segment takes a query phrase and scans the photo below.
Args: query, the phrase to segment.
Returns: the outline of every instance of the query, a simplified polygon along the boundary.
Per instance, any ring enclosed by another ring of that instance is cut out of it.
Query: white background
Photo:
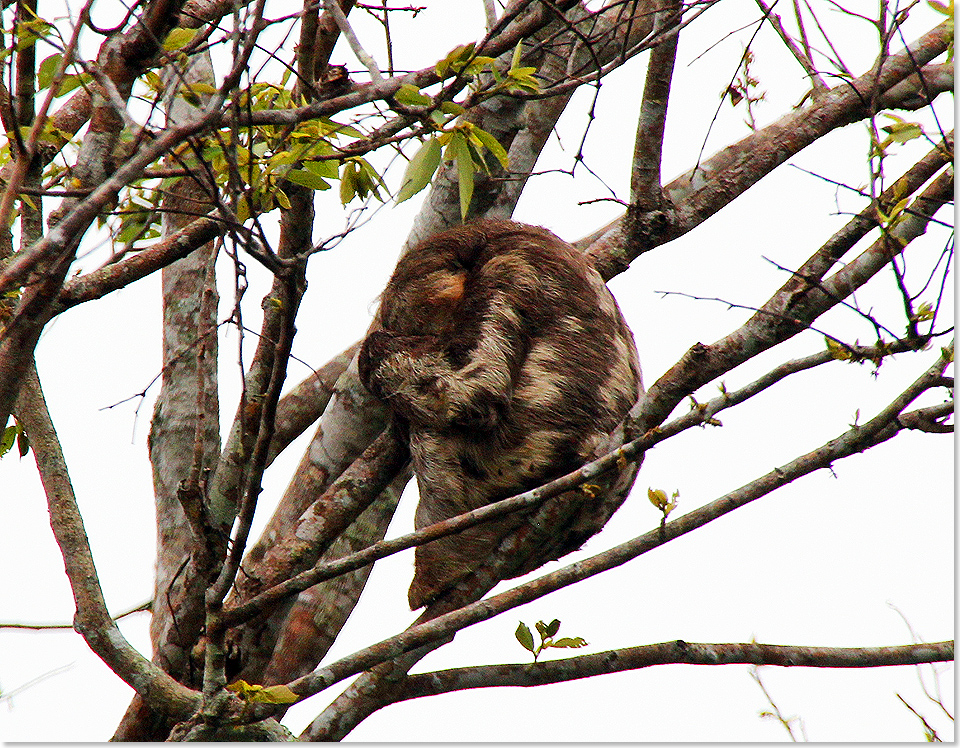
[[[909,644],[911,635],[893,604],[927,642],[953,638],[952,438],[908,433],[802,480],[624,566],[462,632],[454,642],[423,660],[417,670],[529,660],[512,635],[519,621],[562,619],[561,634],[587,638],[587,652],[671,640],[841,646]],[[156,384],[143,399],[106,409],[145,388],[161,368],[158,275],[62,315],[47,328],[37,351],[38,367],[69,466],[110,609],[119,612],[147,600],[152,590],[154,519],[146,439]],[[533,689],[486,689],[394,705],[368,718],[349,740],[484,740],[770,741],[788,739],[782,727],[757,715],[770,706],[744,666],[670,666]],[[610,284],[635,333],[648,386],[696,342],[711,343],[742,324],[750,312],[659,292],[676,291],[758,307],[785,279],[773,264],[795,268],[865,204],[855,194],[786,165],[689,235],[643,256]],[[846,431],[859,408],[861,422],[871,417],[935,360],[940,344],[922,356],[902,356],[879,369],[836,362],[793,377],[745,405],[719,415],[724,427],[689,431],[648,453],[633,495],[605,529],[569,560],[595,553],[655,527],[660,515],[644,498],[647,486],[680,491],[680,514],[710,501]],[[0,736],[11,741],[100,741],[109,738],[133,693],[71,632],[2,630],[0,644]],[[863,670],[762,669],[763,681],[786,716],[801,716],[810,740],[923,740],[922,724],[895,697],[900,693],[949,740],[953,726],[920,689],[916,667]],[[334,250],[313,259],[294,354],[316,367],[363,334],[421,197],[388,207]],[[724,104],[708,139],[707,130],[753,29],[723,38],[760,14],[752,3],[725,0],[682,34],[663,156],[666,182],[691,167],[703,146],[705,157],[747,134],[743,111]],[[9,455],[0,462],[0,622],[70,622],[74,607],[32,459]],[[586,163],[624,200],[646,55],[609,76],[601,92],[585,150]],[[577,204],[611,194],[581,167],[573,178],[556,173],[532,178],[515,216],[574,241],[619,214],[615,203]],[[408,552],[379,563],[358,606],[329,661],[394,634],[414,620],[405,603],[413,556]],[[421,68],[482,31],[481,3],[448,0],[393,28],[398,67]],[[788,112],[804,93],[802,72],[766,27],[754,43],[756,76],[767,96],[757,111],[761,126]],[[868,178],[866,126],[858,124],[829,136],[789,161],[838,182],[862,187]],[[872,62],[876,46],[871,29],[818,0],[814,5],[832,29],[847,65],[859,74]],[[593,91],[582,91],[571,106],[539,166],[569,168],[582,134]],[[781,361],[822,350],[822,336],[806,332],[724,377],[728,390],[742,386]],[[267,472],[258,527],[268,518],[313,431],[289,448]],[[857,298],[897,331],[903,315],[890,271]],[[237,396],[236,334],[221,336],[223,422],[231,420]],[[817,326],[849,341],[872,342],[870,326],[842,307],[823,317]],[[947,230],[936,228],[906,253],[916,283],[947,243]],[[297,733],[342,689],[342,684],[291,709],[285,722]],[[328,192],[319,202],[315,239],[341,231],[345,212]],[[244,320],[255,330],[266,277],[249,259],[253,281]],[[136,614],[120,623],[124,634],[148,656],[147,614]],[[930,146],[914,141],[887,165],[896,177]],[[410,531],[415,493],[409,488],[389,535]],[[941,18],[919,6],[904,35],[911,41]],[[377,26],[355,13],[361,38],[375,55],[383,49]],[[953,671],[938,665],[945,704],[953,704]],[[230,265],[222,263],[223,314],[228,314]],[[102,246],[79,263],[85,269],[96,267],[108,251]],[[952,113],[944,100],[937,111],[945,129],[952,128]],[[332,60],[358,67],[345,45]],[[909,116],[937,135],[928,112]],[[93,12],[101,26],[110,16],[105,3]],[[310,373],[293,362],[291,384]],[[697,395],[700,402],[718,394],[712,384]],[[62,670],[21,691],[17,688],[56,669]],[[387,175],[395,190],[401,164]],[[872,15],[874,3],[858,3],[857,9]]]

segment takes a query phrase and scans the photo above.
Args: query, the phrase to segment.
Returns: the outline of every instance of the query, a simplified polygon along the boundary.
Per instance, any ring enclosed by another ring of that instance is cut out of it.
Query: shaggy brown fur
[[[382,296],[377,318],[381,329],[371,333],[361,347],[360,378],[373,393],[385,400],[408,427],[410,448],[420,492],[415,524],[420,528],[542,484],[617,446],[610,436],[636,402],[641,391],[640,371],[633,339],[607,286],[581,254],[547,230],[507,221],[483,221],[446,231],[415,247],[401,259]],[[409,592],[411,608],[421,607],[476,569],[524,516],[511,516],[417,547],[415,576]],[[549,554],[554,558],[578,547],[596,528],[586,531],[561,528]],[[549,558],[518,563],[517,574],[530,570]],[[619,491],[633,481],[634,468],[619,476]]]

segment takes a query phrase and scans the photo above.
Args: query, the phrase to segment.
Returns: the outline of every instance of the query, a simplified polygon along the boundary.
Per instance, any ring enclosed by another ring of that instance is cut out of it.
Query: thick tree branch
[[[357,342],[335,356],[283,396],[277,406],[275,428],[268,458],[269,463],[321,416],[333,394],[337,379],[343,374],[361,344]]]
[[[180,717],[190,716],[199,704],[199,694],[183,686],[146,659],[125,639],[107,609],[83,523],[59,441],[52,423],[35,370],[31,367],[27,374],[17,402],[17,417],[28,430],[44,490],[47,496],[51,526],[63,556],[65,569],[71,584],[77,611],[74,626],[84,637],[92,650],[120,677],[157,710]]]
[[[213,233],[205,243],[174,262],[164,264],[161,271],[163,375],[148,438],[157,528],[154,600],[150,629],[154,661],[180,681],[198,687],[202,684],[193,671],[194,647],[203,625],[203,615],[194,601],[202,599],[213,563],[223,555],[226,537],[215,532],[203,503],[204,485],[220,454],[217,317],[218,298],[215,274],[216,250]],[[162,240],[152,248],[90,274],[109,283],[114,268],[129,267],[136,273],[142,257],[149,263],[177,250],[179,237],[211,219],[193,220],[192,215],[210,212],[214,192],[212,182],[195,174],[176,179],[163,197]],[[115,740],[150,741],[166,735],[170,723],[136,695],[114,734]],[[167,75],[170,87],[198,83],[213,84],[213,67],[208,54],[195,55],[180,76]],[[174,129],[195,116],[195,109],[171,91],[167,97],[166,126]]]
[[[325,657],[357,603],[373,567],[368,565],[307,588],[296,597],[278,633],[269,632],[261,639],[262,643],[276,642],[263,676],[264,684],[285,683],[311,672]],[[330,546],[321,557],[321,562],[330,562],[350,555],[382,540],[391,521],[403,491],[411,476],[411,469],[406,467],[377,498]],[[242,673],[251,674],[258,661],[254,655],[248,658],[246,668]]]
[[[367,70],[373,83],[383,82],[383,77],[377,64],[370,54],[366,52],[349,23],[340,5],[339,0],[323,0],[325,11],[331,15],[339,29],[341,34],[346,38],[354,54]]]
[[[245,567],[244,577],[238,580],[237,587],[240,600],[247,600],[262,591],[313,565],[326,546],[355,519],[358,514],[380,494],[406,462],[408,456],[404,444],[392,427],[385,431],[371,445],[300,518],[287,534],[270,547],[258,562]],[[224,626],[230,620],[225,610]]]

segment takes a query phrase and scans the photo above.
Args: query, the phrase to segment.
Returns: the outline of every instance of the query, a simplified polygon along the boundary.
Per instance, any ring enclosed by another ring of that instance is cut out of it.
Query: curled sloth
[[[448,230],[418,245],[401,258],[381,298],[377,319],[380,328],[369,334],[361,349],[359,363],[361,380],[377,396],[385,400],[406,428],[420,495],[415,518],[417,529],[543,484],[618,446],[624,440],[621,425],[643,391],[634,340],[608,288],[582,254],[547,230],[508,221],[487,220]],[[527,515],[516,513],[418,547],[409,599],[412,610],[427,604],[481,566],[484,560]],[[519,559],[509,575],[517,576],[575,549],[599,529],[606,518],[590,520],[587,514],[549,532],[550,540],[531,558]],[[624,497],[636,474],[635,465],[625,465],[590,489],[579,491],[578,502],[598,502],[597,491],[616,491]]]

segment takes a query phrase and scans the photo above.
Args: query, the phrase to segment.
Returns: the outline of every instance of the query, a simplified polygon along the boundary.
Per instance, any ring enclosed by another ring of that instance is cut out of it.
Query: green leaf
[[[401,203],[424,189],[430,182],[439,165],[441,157],[441,147],[437,138],[431,138],[424,142],[409,162],[404,174],[400,189],[397,195],[396,202]]]
[[[61,97],[71,92],[82,85],[88,85],[92,80],[92,76],[87,73],[79,74],[68,74],[64,76],[55,96]]]
[[[157,92],[162,91],[164,87],[160,77],[155,71],[146,71],[143,76],[143,81],[148,87]]]
[[[460,45],[454,48],[443,60],[439,61],[435,67],[435,71],[440,78],[445,78],[450,70],[457,72],[461,69],[474,52],[475,44],[471,43],[464,45]]]
[[[461,105],[451,101],[443,101],[440,106],[440,111],[446,114],[457,116],[461,115],[466,111]]]
[[[560,627],[560,620],[555,619],[550,623],[545,626],[545,631],[541,633],[547,637],[552,637],[556,635]],[[539,625],[538,628],[539,631]]]
[[[251,217],[251,213],[247,195],[241,195],[237,202],[236,214],[238,219],[241,224]]]
[[[512,60],[511,61],[510,70],[513,70],[519,67],[522,55],[522,40],[516,46],[513,52]]]
[[[653,505],[662,511],[668,503],[667,494],[661,489],[656,489],[648,488],[648,498]]]
[[[550,646],[561,648],[580,648],[588,645],[588,643],[581,637],[573,637],[571,638],[562,638],[552,643]]]
[[[46,89],[51,85],[55,73],[62,59],[62,54],[56,53],[45,58],[38,67],[37,72],[37,86],[38,90],[42,90]]]
[[[362,135],[357,129],[349,125],[339,123],[327,118],[320,118],[320,122],[327,126],[324,134],[340,134],[352,137],[361,137]]]
[[[509,168],[509,157],[507,152],[494,136],[478,127],[474,127],[472,132],[489,151],[494,155],[505,170]]]
[[[515,632],[515,636],[518,641],[524,648],[532,653],[535,652],[535,647],[532,634],[527,626],[522,622],[520,622]]]
[[[201,94],[217,94],[218,88],[208,83],[200,82],[190,83],[190,87],[194,93]]]
[[[307,161],[302,164],[304,169],[318,176],[331,179],[339,179],[340,162],[335,159],[326,159],[319,161]]]
[[[382,179],[375,169],[365,159],[357,157],[355,160],[358,166],[358,172],[356,186],[356,192],[362,198],[371,193],[378,201],[383,202],[378,190],[378,186],[383,184]]]
[[[401,104],[411,106],[426,106],[431,104],[432,100],[427,96],[421,93],[419,89],[411,84],[403,84],[394,96],[394,99]]]
[[[18,429],[17,425],[6,426],[0,438],[0,457],[4,456],[12,447],[16,440]]]
[[[168,52],[177,50],[187,45],[194,37],[199,29],[181,28],[174,28],[167,36],[162,45],[163,49]]]
[[[308,188],[314,190],[320,191],[330,189],[330,184],[320,176],[308,170],[295,169],[291,169],[284,174],[285,178],[291,182]]]
[[[144,228],[144,224],[140,216],[135,217],[130,216],[128,220],[122,221],[120,229],[116,236],[116,241],[122,244],[126,244],[134,240],[142,230]]]
[[[918,321],[927,321],[933,319],[935,315],[935,312],[930,302],[922,302],[919,306],[913,316],[913,320]]]
[[[446,150],[447,155],[455,160],[457,165],[461,217],[465,220],[471,203],[474,186],[474,164],[466,136],[461,132],[455,131]]]
[[[357,168],[354,161],[348,161],[344,163],[340,184],[340,198],[343,205],[348,204],[356,194],[356,182]]]
[[[884,132],[888,133],[887,142],[893,142],[904,143],[922,136],[923,130],[919,124],[906,122],[899,122],[882,128]]]
[[[837,341],[825,336],[826,347],[831,357],[837,360],[850,360],[852,357],[850,352],[841,344]]]
[[[258,703],[279,704],[291,704],[297,702],[301,697],[285,685],[272,685],[274,686],[259,687],[250,700]]]
[[[19,52],[33,45],[40,39],[46,38],[50,33],[53,28],[53,26],[42,18],[35,16],[35,17],[18,25],[17,28],[17,37],[16,50]]]
[[[283,684],[265,687],[258,692],[253,700],[261,703],[278,704],[291,704],[297,702],[300,696]]]
[[[463,70],[468,74],[474,76],[479,75],[486,68],[490,66],[491,70],[496,59],[491,57],[482,55],[478,55],[470,60],[469,64]]]

